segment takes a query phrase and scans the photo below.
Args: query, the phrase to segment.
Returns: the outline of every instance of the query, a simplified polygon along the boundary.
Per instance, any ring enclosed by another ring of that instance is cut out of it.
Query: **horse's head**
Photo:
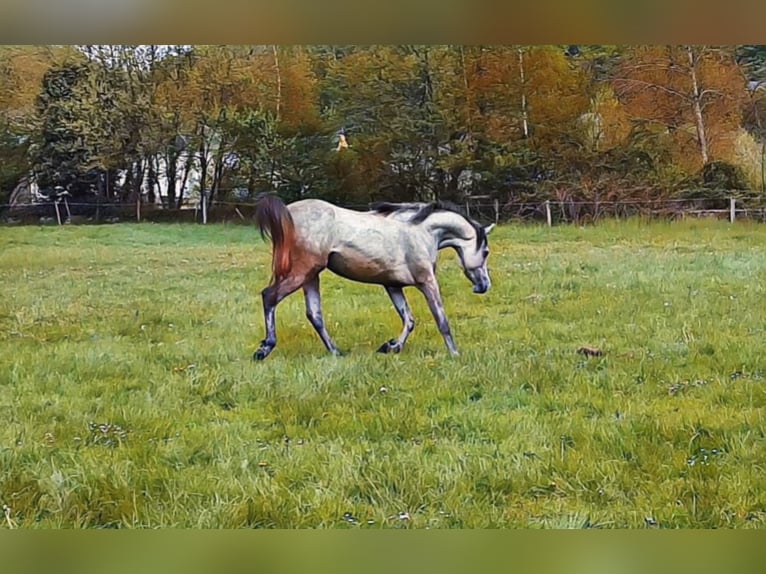
[[[491,282],[487,266],[487,261],[489,254],[489,247],[487,237],[494,227],[494,223],[486,227],[475,227],[476,237],[471,239],[457,241],[453,244],[457,252],[461,262],[465,276],[472,282],[474,293],[482,294],[487,292],[491,286]]]
[[[484,227],[464,214],[460,208],[448,202],[437,201],[430,203],[392,203],[380,202],[371,206],[372,211],[392,219],[417,225],[424,224],[437,239],[437,249],[448,247],[454,248],[458,254],[464,273],[473,285],[473,292],[481,294],[486,293],[491,285],[487,264],[489,249],[487,237],[495,226],[494,224]]]

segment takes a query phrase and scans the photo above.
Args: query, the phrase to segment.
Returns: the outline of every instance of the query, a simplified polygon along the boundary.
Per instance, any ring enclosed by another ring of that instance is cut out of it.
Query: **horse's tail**
[[[295,243],[295,231],[293,219],[284,202],[277,195],[270,194],[262,196],[257,202],[255,209],[255,220],[262,237],[271,239],[273,249],[272,254],[272,284],[286,277],[290,272],[292,265],[291,253]]]

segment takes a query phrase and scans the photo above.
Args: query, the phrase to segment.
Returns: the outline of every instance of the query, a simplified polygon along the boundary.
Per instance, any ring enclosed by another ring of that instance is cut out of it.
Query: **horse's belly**
[[[393,286],[400,286],[411,284],[411,279],[407,274],[396,268],[390,269],[384,268],[377,262],[359,256],[349,255],[343,255],[333,251],[328,258],[327,268],[337,275],[354,281]]]

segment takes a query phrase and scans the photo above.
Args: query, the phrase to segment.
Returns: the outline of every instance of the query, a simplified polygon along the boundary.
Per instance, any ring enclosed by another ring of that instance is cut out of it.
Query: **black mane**
[[[374,202],[370,204],[370,210],[387,216],[392,213],[396,212],[420,209],[426,204],[420,203],[399,203],[380,201],[378,202]]]
[[[437,200],[438,201],[427,203],[406,203],[376,202],[370,205],[371,210],[386,216],[396,212],[409,211],[417,211],[410,220],[411,223],[416,224],[421,223],[434,213],[448,211],[461,215],[475,229],[476,233],[477,248],[479,248],[487,241],[485,229],[480,224],[469,217],[461,207],[453,203],[445,201]]]

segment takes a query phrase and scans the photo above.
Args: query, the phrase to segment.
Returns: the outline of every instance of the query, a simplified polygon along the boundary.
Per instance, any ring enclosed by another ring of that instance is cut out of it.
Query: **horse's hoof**
[[[382,353],[386,354],[390,352],[391,347],[390,342],[386,341],[388,342],[383,343],[377,350],[378,353]]]
[[[253,355],[252,359],[254,360],[252,361],[261,361],[263,360],[269,355],[270,351],[262,348],[259,348]]]
[[[336,357],[343,357],[348,355],[349,354],[348,351],[343,351],[339,349],[336,349],[336,350],[332,352],[332,355]]]
[[[391,353],[398,353],[401,351],[401,347],[396,339],[392,339],[387,341],[378,348],[377,352],[386,354]]]

